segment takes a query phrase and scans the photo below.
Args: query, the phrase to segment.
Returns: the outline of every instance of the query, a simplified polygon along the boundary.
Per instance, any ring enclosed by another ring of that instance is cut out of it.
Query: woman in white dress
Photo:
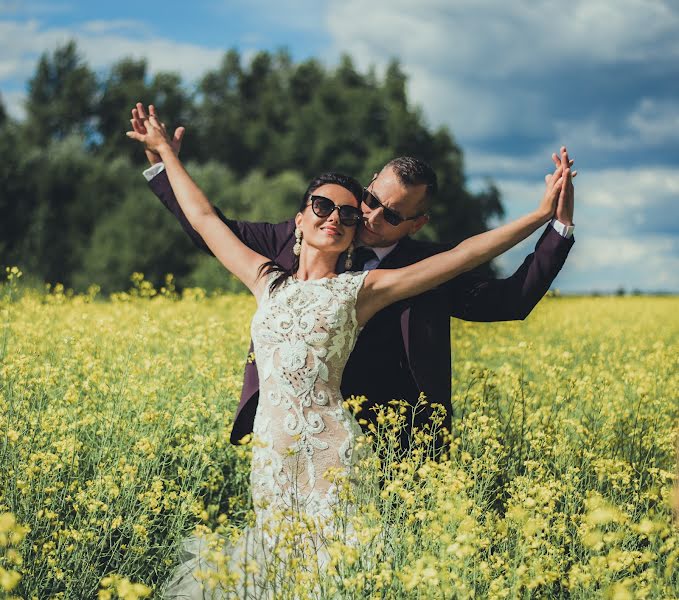
[[[145,121],[146,133],[128,132],[128,136],[138,140],[160,155],[178,202],[192,227],[201,235],[218,260],[250,289],[259,303],[251,326],[260,383],[260,397],[255,420],[251,483],[256,522],[222,552],[229,558],[220,564],[235,575],[231,589],[210,590],[202,583],[206,572],[219,570],[218,563],[205,557],[206,539],[192,536],[183,544],[187,559],[175,571],[164,593],[166,598],[278,598],[285,582],[277,579],[292,548],[281,549],[281,527],[286,525],[298,536],[296,549],[314,553],[312,568],[322,572],[329,559],[322,540],[332,535],[333,512],[340,502],[336,476],[348,475],[356,456],[356,440],[363,434],[352,414],[343,406],[340,385],[343,369],[361,328],[375,313],[395,301],[420,294],[495,257],[520,242],[550,220],[570,173],[559,166],[547,181],[547,190],[538,209],[508,224],[466,240],[454,248],[404,268],[335,274],[338,257],[350,247],[361,220],[361,186],[354,179],[335,175],[321,177],[308,189],[295,220],[298,260],[292,273],[282,272],[261,255],[247,247],[225,225],[174,154],[164,127],[152,116]]]

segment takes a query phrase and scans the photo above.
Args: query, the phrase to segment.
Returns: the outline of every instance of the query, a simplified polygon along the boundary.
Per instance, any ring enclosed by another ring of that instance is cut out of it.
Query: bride
[[[164,592],[166,598],[274,598],[283,583],[271,576],[271,564],[285,560],[285,551],[279,549],[281,524],[293,514],[306,532],[306,549],[313,548],[314,569],[322,571],[329,558],[322,541],[332,532],[333,513],[342,498],[337,475],[348,475],[357,458],[361,428],[343,403],[340,386],[343,369],[360,330],[376,312],[396,301],[419,294],[496,257],[533,233],[552,218],[558,199],[570,181],[570,171],[559,166],[547,180],[546,193],[536,210],[508,224],[465,240],[456,247],[404,268],[349,272],[356,228],[361,225],[363,188],[355,179],[337,174],[323,174],[309,185],[295,219],[296,229],[295,259],[292,270],[286,271],[243,244],[221,220],[174,153],[164,126],[152,115],[144,121],[146,133],[133,131],[126,134],[160,155],[178,202],[192,227],[200,234],[219,261],[251,290],[258,304],[251,326],[260,383],[260,398],[255,419],[251,480],[256,522],[220,554],[227,561],[206,557],[209,545],[206,539],[194,535],[183,544],[187,560],[178,566]],[[229,589],[210,590],[201,580],[220,569],[234,573]],[[337,275],[336,262],[347,251],[347,272]]]

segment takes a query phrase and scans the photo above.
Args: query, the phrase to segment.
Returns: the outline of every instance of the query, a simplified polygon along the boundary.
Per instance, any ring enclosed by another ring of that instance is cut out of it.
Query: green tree
[[[71,41],[57,48],[52,54],[44,53],[39,60],[35,74],[28,84],[29,91],[26,105],[28,132],[36,144],[45,144],[52,140],[62,139],[71,134],[90,136],[93,132],[94,107],[96,102],[97,84],[95,74],[83,60],[77,51],[75,42]]]
[[[0,98],[0,152],[5,159],[0,167],[0,251],[6,264],[10,259],[46,279],[82,287],[95,280],[108,291],[128,287],[130,273],[139,269],[158,284],[166,272],[173,272],[180,282],[222,282],[222,272],[206,265],[216,262],[197,253],[177,224],[152,198],[141,177],[142,148],[123,136],[129,125],[129,112],[136,101],[155,104],[170,130],[180,124],[188,127],[181,154],[207,195],[228,216],[249,220],[281,221],[294,214],[307,181],[322,171],[341,170],[368,184],[373,174],[393,157],[412,154],[430,163],[439,176],[440,192],[430,209],[431,223],[418,234],[422,237],[456,242],[486,229],[490,219],[503,215],[500,193],[490,181],[482,192],[472,193],[465,182],[463,152],[448,129],[429,127],[420,108],[408,102],[406,74],[394,59],[380,78],[373,67],[361,72],[347,54],[331,69],[312,58],[295,64],[287,51],[261,52],[246,62],[236,50],[226,52],[219,67],[204,74],[192,95],[175,73],[157,73],[151,78],[145,61],[127,58],[115,63],[99,82],[71,41],[41,56],[29,85],[26,123],[20,124],[8,119]]]
[[[26,273],[31,273],[39,277],[43,276],[41,263],[37,258],[24,251],[24,245],[37,203],[36,184],[35,174],[40,172],[39,152],[26,140],[23,129],[19,124],[7,120],[0,127],[0,194],[0,266],[15,265],[21,266]]]
[[[182,87],[180,77],[173,73],[160,72],[149,81],[146,60],[127,58],[114,64],[109,74],[101,84],[101,98],[96,111],[101,150],[105,154],[111,156],[128,156],[133,159],[141,158],[142,154],[139,144],[134,144],[123,134],[130,129],[131,108],[138,102],[146,104],[153,103],[164,120],[169,123],[187,122],[190,118],[190,99]]]
[[[0,127],[4,126],[7,121],[7,115],[5,106],[2,98],[2,94],[0,94]]]
[[[146,103],[155,101],[146,84],[146,75],[147,65],[144,59],[136,60],[129,57],[114,64],[108,76],[101,84],[101,98],[97,107],[98,131],[102,138],[101,142],[102,150],[107,154],[112,156],[131,155],[139,153],[138,145],[132,145],[123,133],[130,129],[131,108],[139,101]]]

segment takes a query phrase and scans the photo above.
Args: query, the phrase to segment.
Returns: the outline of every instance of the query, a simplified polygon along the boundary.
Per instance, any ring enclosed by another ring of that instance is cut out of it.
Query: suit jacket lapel
[[[405,237],[400,240],[396,246],[379,264],[378,268],[384,268],[388,269],[399,268],[407,265],[406,258],[408,252],[408,248],[410,244],[410,237]]]
[[[409,248],[411,241],[409,236],[401,239],[397,245],[380,263],[378,269],[391,269],[400,268],[409,264],[408,258]],[[402,338],[409,366],[410,368],[410,303],[406,300],[400,316],[400,325]]]

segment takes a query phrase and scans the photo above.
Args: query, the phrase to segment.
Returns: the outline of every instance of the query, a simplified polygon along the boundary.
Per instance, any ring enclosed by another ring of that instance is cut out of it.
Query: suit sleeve
[[[276,258],[287,241],[290,234],[290,223],[275,224],[238,221],[226,218],[219,208],[213,205],[218,216],[242,242],[256,252],[272,260]],[[214,255],[203,239],[193,228],[184,214],[175,196],[165,170],[164,170],[148,182],[150,188],[168,210],[173,214],[189,237],[198,248],[211,255]]]
[[[480,276],[472,272],[464,274],[452,280],[445,287],[450,309],[450,315],[464,320],[486,322],[525,319],[549,289],[563,265],[574,242],[574,238],[566,239],[548,225],[536,244],[535,251],[526,257],[523,263],[513,275],[504,279],[494,279]]]

